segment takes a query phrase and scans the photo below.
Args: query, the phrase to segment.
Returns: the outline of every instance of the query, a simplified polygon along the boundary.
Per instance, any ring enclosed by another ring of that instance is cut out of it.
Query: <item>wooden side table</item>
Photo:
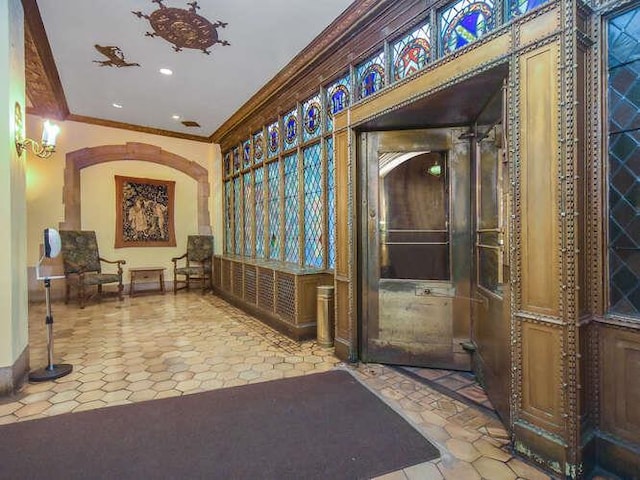
[[[165,267],[141,267],[137,268],[130,268],[130,289],[129,294],[132,298],[136,293],[140,293],[141,291],[148,292],[160,291],[163,295],[165,293],[164,274]],[[158,290],[146,289],[136,292],[135,287],[141,283],[144,284],[154,283],[158,283]]]

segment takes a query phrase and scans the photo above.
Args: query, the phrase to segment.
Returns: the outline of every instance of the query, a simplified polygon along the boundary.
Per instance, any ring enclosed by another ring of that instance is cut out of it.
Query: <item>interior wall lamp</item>
[[[14,137],[15,145],[18,156],[21,156],[22,152],[29,146],[35,155],[42,158],[49,158],[55,152],[56,138],[60,130],[60,127],[46,119],[43,125],[43,130],[42,139],[40,144],[34,140],[23,137],[24,122],[23,124],[22,112],[20,104],[16,101],[14,111],[15,132]]]

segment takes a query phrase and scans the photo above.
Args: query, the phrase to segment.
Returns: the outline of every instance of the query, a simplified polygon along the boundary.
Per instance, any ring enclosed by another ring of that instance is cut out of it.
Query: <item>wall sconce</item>
[[[426,170],[426,173],[436,177],[440,177],[442,174],[442,167],[439,162],[440,161],[436,160],[433,165],[429,166]]]
[[[16,102],[14,112],[15,131],[14,138],[17,153],[19,157],[29,144],[32,151],[36,156],[43,158],[49,158],[55,152],[56,138],[60,130],[59,126],[52,123],[48,120],[44,121],[42,140],[40,144],[33,140],[28,138],[23,138],[23,121],[20,103]]]

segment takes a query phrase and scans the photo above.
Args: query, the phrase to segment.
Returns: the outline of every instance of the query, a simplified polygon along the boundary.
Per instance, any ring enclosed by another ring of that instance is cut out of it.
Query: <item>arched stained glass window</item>
[[[244,235],[244,255],[251,256],[253,252],[252,224],[253,188],[251,172],[248,172],[243,175],[244,193],[244,223],[243,227]]]
[[[254,159],[254,163],[258,163],[262,161],[264,156],[264,143],[263,132],[259,131],[253,135],[253,146],[254,148],[253,153]]]
[[[480,38],[495,28],[495,4],[493,0],[461,0],[450,5],[441,12],[440,17],[440,30],[443,52],[445,54],[453,52]]]
[[[321,144],[317,143],[303,150],[304,194],[304,264],[313,267],[323,267],[323,251],[322,242],[323,222],[321,152]]]
[[[230,254],[233,252],[233,234],[231,230],[232,222],[232,214],[233,184],[230,180],[225,183],[225,249],[225,253]]]
[[[284,185],[285,241],[285,245],[284,260],[288,262],[297,263],[299,259],[299,253],[298,249],[299,239],[298,206],[299,206],[298,195],[298,158],[296,152],[284,158]]]
[[[430,25],[426,23],[413,31],[395,43],[392,48],[393,60],[393,79],[397,81],[406,77],[422,69],[431,59],[431,34]]]
[[[279,163],[276,161],[268,165],[268,185],[269,189],[268,194],[269,195],[268,202],[269,230],[268,234],[269,248],[269,259],[279,260],[281,252],[280,233],[280,194],[279,190],[280,180],[280,176]]]
[[[381,51],[361,64],[356,67],[356,74],[359,98],[361,99],[371,95],[379,91],[384,86],[385,82],[384,53]]]
[[[297,146],[298,142],[298,118],[297,109],[294,109],[288,113],[284,117],[283,121],[284,129],[284,136],[283,134],[284,144],[283,149],[286,150]]]
[[[277,121],[268,126],[267,130],[268,134],[268,158],[272,158],[278,155],[280,150],[280,144],[279,127]]]
[[[336,220],[335,211],[335,182],[334,178],[335,172],[335,168],[333,144],[333,138],[326,138],[327,173],[327,217],[328,223],[327,248],[328,256],[327,260],[328,268],[335,268],[335,250],[336,246],[335,237]]]
[[[248,168],[251,164],[251,143],[250,139],[248,139],[243,142],[242,155],[243,153],[243,168]]]
[[[319,93],[303,103],[302,113],[303,117],[303,139],[305,142],[319,136],[321,132],[321,115],[322,109]]]
[[[233,161],[233,165],[234,173],[240,171],[241,166],[241,162],[239,149],[240,148],[236,147],[232,149]]]
[[[241,181],[242,181],[241,177],[236,177],[234,180],[234,221],[235,229],[234,252],[236,255],[240,255],[242,252],[242,239],[241,234],[243,222],[242,221],[241,198]]]
[[[265,223],[264,206],[264,167],[260,167],[255,170],[255,183],[254,187],[255,199],[255,214],[256,244],[256,258],[264,258],[265,254],[264,243],[264,227]]]
[[[326,117],[327,121],[327,132],[331,132],[333,129],[333,116],[346,108],[348,108],[350,104],[350,76],[347,75],[328,86],[326,89],[326,103],[327,113]]]
[[[223,175],[226,176],[231,175],[231,152],[227,152],[224,156],[223,167]]]
[[[522,15],[535,8],[547,2],[549,0],[509,0],[510,7],[509,8],[510,14],[512,18],[518,16]]]

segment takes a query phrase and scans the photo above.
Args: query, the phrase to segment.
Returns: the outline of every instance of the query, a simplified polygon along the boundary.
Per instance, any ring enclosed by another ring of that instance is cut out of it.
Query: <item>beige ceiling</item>
[[[195,13],[187,0],[36,0],[23,0],[28,25],[34,38],[31,50],[37,50],[54,94],[57,69],[61,91],[57,92],[57,103],[66,102],[71,118],[126,124],[182,134],[208,137],[349,6],[353,0],[198,0]],[[132,13],[137,11],[150,16],[162,6],[167,9],[160,14],[184,22],[174,24],[181,32],[192,31],[186,24],[196,14],[215,25],[219,21],[228,25],[214,28],[219,40],[229,42],[228,46],[218,43],[209,47],[209,56],[198,49],[184,48],[177,53],[173,44],[163,38],[145,35],[154,32],[150,20]],[[46,113],[47,107],[36,91],[44,81],[41,75],[28,72],[35,62],[27,40],[27,63],[28,101],[35,113]],[[141,66],[101,66],[98,61],[109,60],[94,45],[119,47],[126,63],[137,63]],[[53,61],[48,64],[34,23],[35,5],[39,10]],[[201,127],[190,128],[181,124],[183,120],[196,121]],[[174,75],[166,76],[159,73],[159,68],[170,68]],[[123,106],[115,109],[114,103]]]

